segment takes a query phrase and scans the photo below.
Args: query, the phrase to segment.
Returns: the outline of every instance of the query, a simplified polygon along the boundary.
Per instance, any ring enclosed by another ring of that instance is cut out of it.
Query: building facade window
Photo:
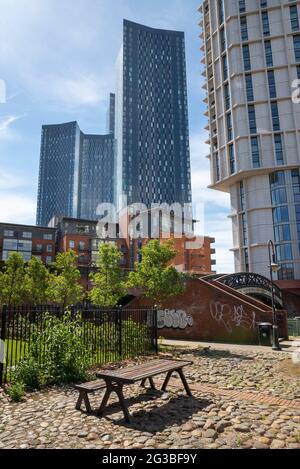
[[[242,226],[242,230],[243,242],[244,246],[247,246],[248,244],[248,233],[247,222],[246,215],[244,212],[241,217]]]
[[[254,97],[253,84],[252,76],[251,74],[247,74],[245,75],[246,87],[247,101],[249,102],[254,101]]]
[[[79,243],[79,250],[84,251],[85,249],[85,242],[81,241]]]
[[[228,110],[229,110],[231,106],[231,102],[230,97],[229,86],[227,82],[224,86],[224,93],[225,105],[225,109]]]
[[[220,164],[218,151],[215,156],[215,160],[216,174],[216,180],[219,181],[220,179]]]
[[[281,134],[275,134],[274,137],[275,150],[276,160],[277,165],[284,165],[284,158],[283,151],[282,138]]]
[[[233,144],[230,144],[229,147],[229,155],[230,169],[230,173],[233,174],[236,172],[236,168],[235,155],[234,148]]]
[[[265,36],[269,36],[270,34],[270,30],[269,21],[268,12],[262,12],[262,19],[263,35]]]
[[[260,161],[260,155],[258,138],[256,137],[251,137],[251,146],[252,160],[253,168],[258,168],[261,166]]]
[[[241,36],[242,41],[248,41],[249,38],[248,35],[247,19],[246,16],[244,16],[240,18],[240,22]]]
[[[222,24],[224,21],[224,7],[223,0],[218,0],[218,6],[219,20],[219,24]]]
[[[225,30],[223,27],[220,31],[220,45],[221,53],[225,51],[226,47],[226,41]]]
[[[299,29],[299,21],[297,5],[293,5],[295,6],[290,6],[290,10],[291,28],[293,32],[300,30]]]
[[[244,183],[242,180],[239,185],[240,199],[240,209],[241,211],[245,211],[245,192]]]
[[[300,203],[300,174],[299,169],[296,169],[291,171],[292,183],[293,192],[294,196],[294,202],[296,203]]]
[[[250,105],[248,106],[248,110],[249,126],[250,134],[255,134],[257,133],[256,118],[255,107],[254,105]]]
[[[245,270],[247,273],[250,272],[249,254],[249,251],[247,247],[244,251],[244,256],[245,266]]]
[[[75,241],[74,240],[70,240],[69,243],[69,247],[70,249],[74,249],[75,247]]]
[[[294,35],[293,38],[294,48],[295,60],[296,62],[300,62],[300,35]]]
[[[271,198],[273,207],[273,214],[274,236],[276,244],[276,255],[281,268],[278,274],[278,279],[283,280],[294,279],[294,275],[293,256],[291,240],[290,219],[289,214],[287,190],[287,183],[285,171],[279,171],[270,175]]]
[[[22,235],[23,238],[28,239],[32,239],[32,233],[30,232],[23,232]]]
[[[227,59],[227,55],[224,55],[222,59],[223,76],[224,81],[228,79],[228,68]]]
[[[228,141],[231,141],[233,137],[233,133],[232,120],[232,116],[230,112],[228,115],[227,113],[227,119],[226,117],[227,123],[227,135]]]
[[[265,44],[265,52],[266,66],[269,67],[273,67],[273,60],[272,45],[270,40],[266,40],[264,44]]]
[[[280,129],[280,120],[279,115],[278,104],[277,102],[273,102],[272,101],[271,106],[272,122],[274,131],[279,131]]]
[[[12,230],[4,230],[4,236],[7,237],[13,237],[15,236],[15,232]]]
[[[246,1],[244,0],[239,0],[239,9],[240,13],[242,13],[246,12]]]
[[[249,45],[243,45],[242,50],[243,50],[243,54],[244,70],[247,71],[251,70],[251,61]]]
[[[268,77],[269,93],[270,99],[273,99],[277,97],[276,89],[275,74],[273,70],[271,70],[266,73],[268,73]]]

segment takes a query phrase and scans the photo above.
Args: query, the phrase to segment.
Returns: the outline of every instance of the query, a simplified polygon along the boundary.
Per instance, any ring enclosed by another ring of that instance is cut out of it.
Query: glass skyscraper
[[[77,122],[55,125],[46,125],[42,127],[41,149],[39,179],[37,213],[37,226],[47,226],[52,217],[62,215],[76,218],[97,219],[97,206],[102,203],[113,203],[114,155],[114,134],[112,126],[114,110],[114,95],[110,95],[110,133],[106,135],[87,135],[81,132]]]
[[[117,145],[115,171],[115,204],[120,208],[125,204],[142,203],[150,208],[152,203],[191,203],[191,183],[186,70],[184,33],[180,32],[155,29],[124,20],[123,43],[117,63],[118,72],[116,92],[116,121],[115,132]]]
[[[42,126],[41,146],[39,179],[37,213],[37,226],[47,226],[51,218],[56,215],[64,215],[72,217],[77,215],[78,188],[79,186],[79,167],[81,140],[81,132],[76,121],[70,123],[55,125],[46,125]]]
[[[86,135],[82,134],[82,140],[80,166],[79,195],[78,202],[78,218],[87,219],[97,219],[97,207],[99,203],[113,203],[113,183],[114,161],[114,134],[104,135]]]

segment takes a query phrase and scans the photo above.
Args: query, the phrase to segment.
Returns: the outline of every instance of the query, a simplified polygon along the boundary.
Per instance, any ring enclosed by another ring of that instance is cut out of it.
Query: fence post
[[[159,351],[158,346],[158,338],[157,315],[157,311],[158,311],[156,306],[155,305],[153,312],[153,333],[152,331],[154,338],[154,346],[155,352],[158,356]]]
[[[7,306],[3,304],[2,311],[1,323],[0,340],[0,386],[4,385],[3,384],[4,367],[5,355],[5,346],[6,332],[7,312]]]
[[[118,314],[119,332],[119,355],[120,359],[122,359],[122,355],[123,351],[122,346],[122,307],[120,304],[118,307]]]

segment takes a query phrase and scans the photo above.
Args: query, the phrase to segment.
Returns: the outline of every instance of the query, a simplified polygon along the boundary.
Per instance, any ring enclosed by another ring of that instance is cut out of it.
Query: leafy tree
[[[24,262],[23,257],[20,253],[14,252],[9,255],[9,256],[5,263],[3,272],[0,275],[0,304],[5,304],[9,307],[13,305],[17,305],[21,304],[23,300],[24,288]]]
[[[152,240],[140,250],[142,258],[141,263],[136,263],[135,271],[130,273],[128,280],[128,288],[138,288],[142,290],[145,297],[153,300],[154,304],[160,305],[165,300],[184,292],[183,276],[169,263],[177,256],[173,241],[169,240],[161,244],[159,240]]]
[[[80,302],[83,298],[83,288],[79,283],[81,277],[80,272],[77,267],[77,257],[78,257],[74,251],[71,250],[64,253],[59,253],[56,257],[56,259],[53,265],[53,269],[56,273],[49,276],[49,285],[46,294],[50,300],[61,305],[64,309],[67,307]]]
[[[89,296],[93,304],[100,307],[109,308],[116,306],[119,301],[127,292],[127,288],[122,269],[120,267],[120,262],[122,255],[117,246],[107,243],[102,243],[99,247],[99,253],[97,261],[97,272],[91,275],[93,286]]]
[[[34,256],[28,263],[25,269],[25,276],[24,283],[25,295],[28,301],[35,306],[46,304],[48,299],[47,291],[49,282],[50,275],[48,270],[40,259]]]

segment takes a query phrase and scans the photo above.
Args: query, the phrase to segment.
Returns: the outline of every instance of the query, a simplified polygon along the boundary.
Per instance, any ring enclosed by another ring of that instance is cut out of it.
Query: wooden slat
[[[112,380],[119,381],[126,383],[133,383],[137,381],[171,371],[180,369],[191,364],[191,362],[175,360],[155,360],[139,366],[130,367],[123,369],[115,371],[105,371],[97,373],[98,378],[108,378]]]
[[[83,390],[83,391],[92,392],[102,389],[103,389],[106,387],[106,383],[102,380],[99,380],[95,381],[81,384],[79,385],[75,385],[74,388],[80,391]]]

